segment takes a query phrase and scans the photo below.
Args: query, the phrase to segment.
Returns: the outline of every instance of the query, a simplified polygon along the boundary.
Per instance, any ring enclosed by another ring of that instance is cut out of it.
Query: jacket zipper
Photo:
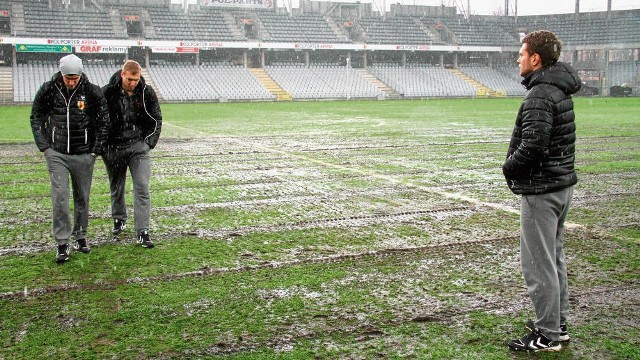
[[[67,126],[67,154],[71,153],[70,152],[70,102],[71,98],[70,96],[69,101],[67,104],[66,114]]]
[[[68,102],[61,89],[61,88],[57,87],[62,97],[65,102],[66,108],[66,114],[67,136],[67,154],[71,153],[70,152],[70,108],[71,100],[78,89],[81,83],[80,81],[70,96]],[[86,130],[85,128],[85,132],[86,134]]]

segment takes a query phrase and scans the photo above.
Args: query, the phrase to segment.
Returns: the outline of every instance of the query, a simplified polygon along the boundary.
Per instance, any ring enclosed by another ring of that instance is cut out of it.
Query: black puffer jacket
[[[578,183],[574,169],[575,153],[575,117],[571,95],[577,92],[581,86],[581,82],[576,72],[570,65],[559,62],[558,63],[539,69],[526,76],[522,83],[529,91],[525,97],[518,112],[506,159],[502,169],[509,187],[513,193],[527,195],[554,192]]]
[[[131,102],[134,108],[133,112],[136,116],[133,118],[126,118],[123,106],[123,99],[124,95],[121,88],[122,80],[120,70],[112,75],[108,84],[103,87],[103,91],[108,105],[111,122],[108,145],[116,145],[128,142],[132,140],[141,139],[145,141],[152,150],[156,145],[159,138],[162,126],[162,116],[157,96],[152,87],[147,85],[142,76],[131,97]]]
[[[75,89],[68,91],[63,82],[62,75],[58,72],[48,81],[43,84],[35,95],[30,120],[35,142],[40,151],[51,148],[58,152],[68,154],[77,154],[90,153],[103,154],[109,130],[109,119],[106,101],[99,87],[89,82],[85,74],[81,75],[79,82]]]

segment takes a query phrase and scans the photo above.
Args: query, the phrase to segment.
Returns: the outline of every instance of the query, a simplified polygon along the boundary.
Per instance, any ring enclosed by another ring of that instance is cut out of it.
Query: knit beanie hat
[[[79,57],[73,54],[63,56],[60,60],[59,68],[62,75],[81,75],[83,70],[83,66],[82,61]]]

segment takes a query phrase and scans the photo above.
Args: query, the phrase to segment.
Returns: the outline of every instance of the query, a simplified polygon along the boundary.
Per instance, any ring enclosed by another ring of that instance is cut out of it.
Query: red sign
[[[199,52],[199,48],[191,47],[176,47],[176,52],[179,53],[197,53]]]

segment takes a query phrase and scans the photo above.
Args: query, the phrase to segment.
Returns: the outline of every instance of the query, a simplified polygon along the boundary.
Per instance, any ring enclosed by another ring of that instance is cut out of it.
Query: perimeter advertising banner
[[[60,53],[72,53],[72,46],[66,45],[59,45],[37,44],[16,44],[16,52],[37,52]]]
[[[195,47],[181,47],[183,46],[176,47],[167,46],[163,47],[150,47],[152,53],[197,53],[199,52],[199,48]]]
[[[113,46],[91,45],[82,45],[80,46],[75,46],[75,52],[78,53],[119,53],[121,54],[126,53],[128,48],[123,46]]]
[[[203,0],[202,3],[203,6],[222,7],[235,7],[240,8],[263,9],[271,9],[273,6],[273,0]]]
[[[421,44],[411,45],[377,44],[322,43],[252,42],[194,41],[127,40],[129,39],[116,40],[94,39],[59,39],[25,38],[6,36],[0,36],[0,44],[15,44],[17,52],[65,52],[70,53],[75,48],[76,52],[89,53],[125,53],[127,49],[132,47],[147,48],[156,53],[197,53],[201,50],[222,48],[237,49],[289,49],[315,51],[320,50],[339,50],[372,51],[384,50],[393,51],[457,52],[490,52],[517,51],[517,48],[508,47],[482,46],[425,45]]]

